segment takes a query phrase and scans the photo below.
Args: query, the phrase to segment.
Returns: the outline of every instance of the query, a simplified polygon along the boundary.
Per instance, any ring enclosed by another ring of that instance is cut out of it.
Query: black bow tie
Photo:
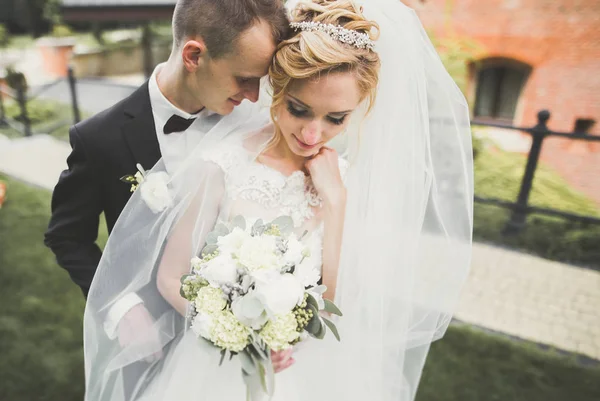
[[[187,130],[190,126],[195,120],[195,118],[186,119],[180,116],[176,115],[172,115],[169,119],[164,126],[163,131],[167,135],[174,132],[181,132]]]

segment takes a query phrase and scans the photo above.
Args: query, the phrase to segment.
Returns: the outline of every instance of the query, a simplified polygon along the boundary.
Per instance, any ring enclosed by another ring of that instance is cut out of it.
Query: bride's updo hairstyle
[[[361,102],[368,98],[368,110],[372,107],[375,99],[380,61],[376,52],[368,47],[360,48],[352,44],[344,43],[320,30],[306,31],[298,28],[290,38],[280,43],[269,70],[269,79],[272,89],[272,98],[271,115],[276,125],[275,113],[277,109],[283,102],[290,85],[297,81],[315,79],[324,74],[339,72],[353,72],[362,94]],[[376,22],[365,19],[360,8],[351,0],[314,0],[299,3],[291,14],[291,23],[308,22],[327,24],[366,34],[372,41],[378,37],[378,26]]]

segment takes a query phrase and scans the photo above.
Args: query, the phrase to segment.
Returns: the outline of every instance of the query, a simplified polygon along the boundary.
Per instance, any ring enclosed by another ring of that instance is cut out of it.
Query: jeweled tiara
[[[366,33],[359,32],[354,30],[350,30],[336,25],[317,22],[301,21],[303,22],[294,22],[290,23],[290,26],[297,31],[298,30],[309,32],[318,31],[324,32],[337,41],[348,44],[360,49],[365,49],[374,50],[374,43]]]

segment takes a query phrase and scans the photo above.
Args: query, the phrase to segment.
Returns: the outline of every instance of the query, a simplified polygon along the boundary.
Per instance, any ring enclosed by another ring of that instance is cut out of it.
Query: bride
[[[89,295],[84,320],[86,400],[240,401],[247,396],[237,357],[221,364],[219,350],[198,339],[193,326],[185,318],[191,306],[180,294],[181,277],[189,272],[191,259],[199,253],[215,223],[231,221],[235,216],[268,221],[282,215],[291,216],[295,229],[311,252],[307,263],[320,274],[327,290],[323,296],[335,302],[345,314],[336,323],[342,340],[338,343],[329,333],[322,342],[308,338],[289,350],[272,355],[278,369],[274,397],[277,401],[374,400],[413,401],[430,344],[444,335],[470,264],[473,189],[470,132],[467,103],[441,63],[414,12],[397,0],[317,0],[298,4],[292,12],[293,35],[279,46],[268,73],[272,104],[240,109],[223,118],[204,138],[179,170],[168,175],[161,161],[146,176],[122,214],[107,244]],[[108,308],[130,292],[145,292],[145,305],[155,318],[154,335],[139,331],[136,342],[124,348],[104,335],[102,326]]]

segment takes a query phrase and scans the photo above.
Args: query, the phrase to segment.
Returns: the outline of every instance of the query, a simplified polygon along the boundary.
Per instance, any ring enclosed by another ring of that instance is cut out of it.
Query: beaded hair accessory
[[[318,22],[312,22],[304,21],[302,22],[293,22],[289,24],[293,29],[307,32],[320,31],[325,33],[337,41],[348,44],[360,49],[365,49],[374,50],[374,43],[367,34],[353,30],[346,29],[342,27],[331,24],[326,24]]]

